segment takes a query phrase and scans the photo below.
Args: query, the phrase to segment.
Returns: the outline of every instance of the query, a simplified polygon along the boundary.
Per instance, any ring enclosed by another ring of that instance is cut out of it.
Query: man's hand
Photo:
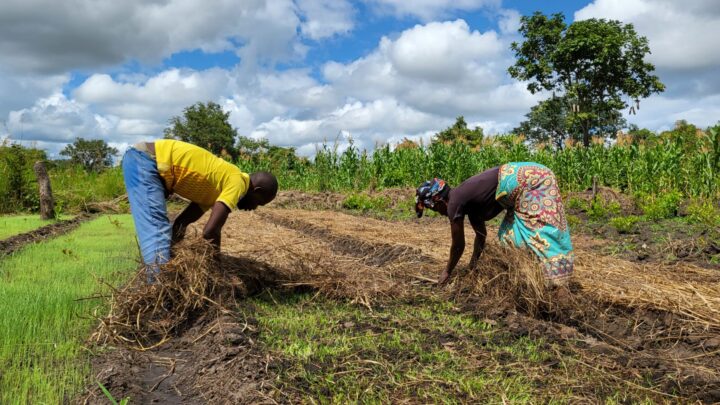
[[[223,202],[216,202],[213,207],[210,217],[203,230],[203,237],[214,245],[219,251],[221,239],[221,230],[230,213],[230,209]]]
[[[190,203],[175,219],[172,228],[172,243],[175,244],[184,238],[187,226],[196,221],[202,216],[204,212],[197,203]]]

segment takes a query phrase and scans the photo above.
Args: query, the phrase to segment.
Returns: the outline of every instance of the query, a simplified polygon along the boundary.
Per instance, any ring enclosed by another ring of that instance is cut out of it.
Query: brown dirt
[[[72,219],[59,221],[28,232],[16,235],[0,241],[0,257],[11,254],[21,249],[27,245],[60,236],[71,231],[78,227],[82,223],[95,217],[91,215],[79,215]]]
[[[276,403],[274,398],[281,394],[272,387],[274,360],[262,352],[257,343],[257,329],[253,318],[241,320],[234,317],[226,316],[213,319],[201,318],[178,338],[157,349],[145,352],[133,350],[125,347],[109,348],[94,358],[93,365],[96,380],[103,384],[118,400],[129,396],[133,403],[182,403],[186,404],[245,403]],[[98,387],[93,387],[80,402],[95,404],[106,404],[107,400]]]
[[[542,337],[605,377],[594,386],[573,387],[576,393],[587,392],[589,402],[610,382],[642,391],[659,401],[680,402],[720,402],[720,277],[717,272],[684,263],[672,264],[635,263],[599,253],[596,242],[589,238],[576,238],[576,278],[570,289],[548,290],[532,312],[517,300],[502,300],[505,285],[489,284],[487,272],[467,272],[467,254],[451,287],[437,290],[433,281],[442,268],[449,249],[449,230],[445,220],[424,219],[419,221],[390,222],[333,212],[264,208],[257,212],[232,215],[223,231],[223,269],[246,269],[239,274],[249,293],[268,288],[311,288],[331,298],[349,300],[368,307],[388,302],[438,295],[455,301],[466,311],[476,314],[479,319],[489,319],[511,335]],[[192,316],[173,340],[158,348],[142,352],[126,349],[106,350],[95,360],[94,369],[99,379],[118,397],[131,396],[135,402],[231,403],[292,402],[299,400],[274,387],[275,370],[283,364],[256,344],[258,338],[251,312],[240,300],[238,311],[228,316]],[[515,266],[491,237],[483,257],[486,263],[498,262],[506,273]],[[97,390],[92,390],[91,401],[101,401]]]

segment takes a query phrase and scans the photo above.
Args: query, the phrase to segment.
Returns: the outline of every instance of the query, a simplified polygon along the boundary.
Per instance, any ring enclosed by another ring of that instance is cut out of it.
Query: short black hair
[[[253,187],[257,187],[261,188],[261,194],[265,204],[273,200],[277,194],[279,186],[276,176],[269,172],[261,171],[259,172],[255,172],[251,174],[250,179]]]

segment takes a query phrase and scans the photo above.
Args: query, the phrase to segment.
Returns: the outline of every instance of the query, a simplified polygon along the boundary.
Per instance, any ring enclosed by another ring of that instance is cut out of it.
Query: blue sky
[[[648,38],[653,52],[649,58],[669,90],[642,101],[640,113],[628,118],[632,123],[655,130],[668,129],[680,118],[704,127],[720,120],[720,44],[715,39],[720,28],[720,2],[709,0],[680,3],[670,0],[596,0],[592,1],[470,0],[243,0],[168,0],[164,2],[78,0],[73,3],[44,0],[5,0],[0,7],[0,137],[34,144],[54,154],[76,137],[102,138],[122,150],[134,142],[160,137],[168,120],[195,102],[217,101],[230,115],[230,120],[242,136],[266,137],[274,144],[297,147],[302,154],[311,155],[320,141],[338,139],[343,143],[351,137],[356,144],[369,148],[378,143],[397,143],[403,138],[426,139],[452,123],[458,114],[491,134],[509,132],[542,97],[528,93],[524,84],[511,79],[505,71],[514,62],[509,43],[518,40],[517,28],[520,16],[539,11],[546,13],[564,12],[567,21],[590,18],[611,18],[634,24],[638,32]]]

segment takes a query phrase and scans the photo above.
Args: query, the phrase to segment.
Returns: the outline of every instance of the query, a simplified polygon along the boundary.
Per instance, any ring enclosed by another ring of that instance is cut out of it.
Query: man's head
[[[416,193],[416,202],[415,206],[416,214],[418,218],[422,217],[424,208],[428,208],[437,212],[443,215],[447,215],[447,203],[448,203],[450,187],[446,184],[444,180],[435,177],[433,180],[427,181],[417,188]]]
[[[253,210],[261,205],[265,205],[274,199],[278,190],[278,183],[276,177],[272,174],[268,172],[255,172],[250,175],[250,183],[248,191],[240,200],[237,205],[238,209],[245,210]]]

